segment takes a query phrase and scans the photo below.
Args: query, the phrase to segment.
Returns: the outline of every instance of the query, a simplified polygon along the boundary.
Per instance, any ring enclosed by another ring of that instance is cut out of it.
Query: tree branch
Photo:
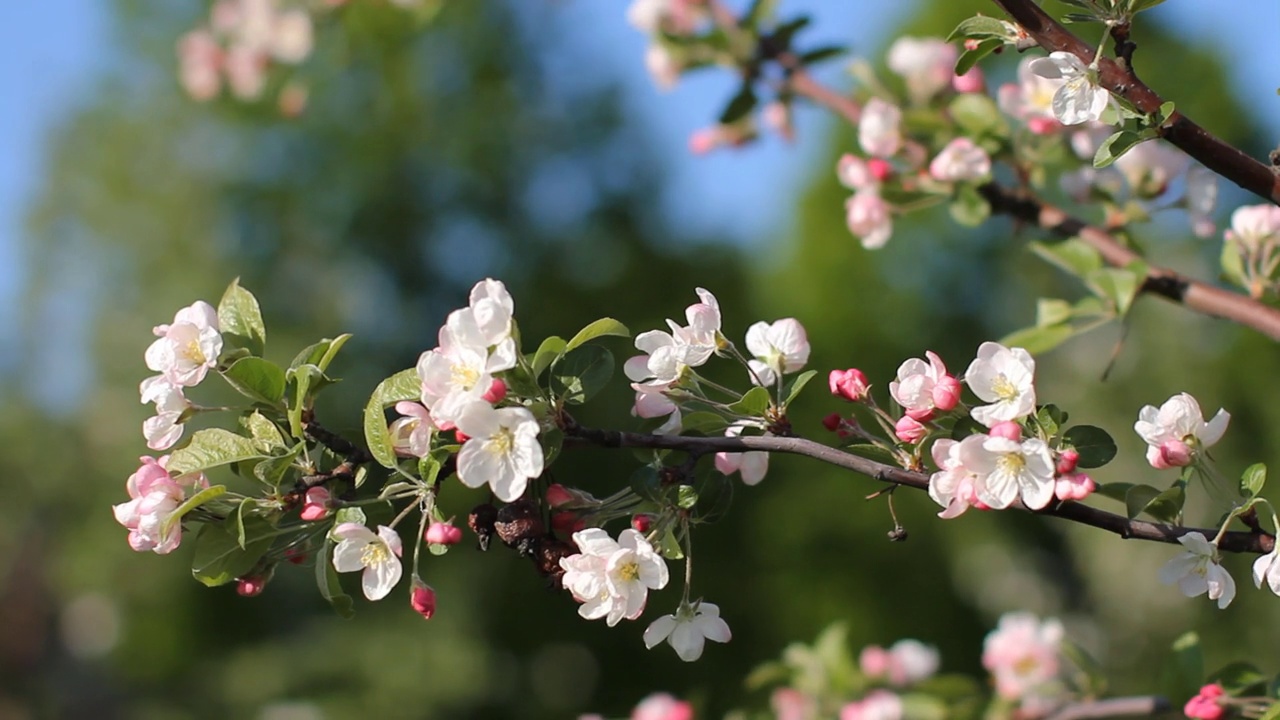
[[[1161,130],[1162,137],[1214,172],[1272,203],[1280,205],[1280,175],[1270,167],[1221,140],[1176,110]],[[992,0],[1002,9],[1047,51],[1063,51],[1072,53],[1086,64],[1093,63],[1095,49],[1075,36],[1030,0]],[[1131,103],[1142,112],[1153,115],[1165,101],[1135,76],[1132,69],[1108,58],[1101,58],[1099,65],[1099,81],[1102,87]]]
[[[929,486],[929,475],[877,462],[805,438],[768,436],[728,437],[694,437],[650,434],[588,428],[572,425],[565,429],[566,442],[612,448],[640,448],[673,450],[703,454],[756,451],[802,455],[888,483],[924,490]],[[1031,511],[1016,500],[1013,508],[1041,515],[1053,516],[1112,532],[1123,538],[1175,543],[1184,534],[1199,532],[1209,539],[1217,535],[1217,529],[1193,528],[1132,519],[1075,502],[1055,503],[1043,510]],[[1221,551],[1263,554],[1275,549],[1275,537],[1263,533],[1235,531],[1225,533],[1218,545]]]
[[[1165,712],[1171,709],[1169,702],[1166,698],[1158,696],[1134,696],[1069,704],[1048,717],[1048,720],[1094,720],[1104,718],[1142,716],[1153,715]]]

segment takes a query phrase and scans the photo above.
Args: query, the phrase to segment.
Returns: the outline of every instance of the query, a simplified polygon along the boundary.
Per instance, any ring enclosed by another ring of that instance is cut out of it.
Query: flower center
[[[637,580],[639,576],[639,568],[638,563],[632,561],[619,566],[617,573],[620,578],[627,581]]]
[[[1001,372],[993,381],[992,386],[992,390],[1000,400],[1005,401],[1013,400],[1018,394],[1016,386]]]
[[[498,431],[492,435],[488,445],[490,452],[500,455],[509,455],[515,443],[513,432],[508,427],[501,427]]]
[[[192,338],[183,349],[182,353],[184,357],[194,364],[199,365],[205,364],[207,360],[197,340]]]
[[[480,372],[475,368],[462,364],[453,364],[450,369],[451,371],[451,384],[464,390],[470,390],[476,385],[480,378]]]
[[[361,563],[366,567],[386,563],[389,559],[389,552],[384,543],[370,543],[366,545],[361,555]]]
[[[1005,453],[997,460],[997,467],[1001,472],[1009,474],[1016,475],[1022,472],[1026,465],[1026,460],[1024,456],[1019,453]]]

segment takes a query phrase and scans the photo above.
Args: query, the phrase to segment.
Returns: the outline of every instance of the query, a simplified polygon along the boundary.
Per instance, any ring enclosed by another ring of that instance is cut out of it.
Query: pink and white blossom
[[[883,247],[892,235],[892,223],[891,208],[875,189],[864,189],[858,191],[846,201],[846,223],[851,233],[860,238],[864,249],[877,249]]]
[[[700,301],[685,308],[688,325],[680,326],[670,319],[666,320],[671,331],[647,331],[636,336],[635,346],[645,354],[631,357],[624,365],[624,372],[632,381],[653,386],[664,385],[668,387],[678,382],[686,369],[704,365],[719,346],[722,320],[718,302],[713,294],[702,288],[696,288]]]
[[[1226,693],[1221,685],[1215,683],[1202,686],[1197,695],[1188,700],[1184,707],[1184,715],[1194,720],[1220,720],[1227,715],[1228,709],[1220,700]]]
[[[560,559],[560,566],[566,571],[562,579],[563,586],[580,602],[579,615],[586,619],[605,618],[610,628],[625,618],[633,621],[643,612],[649,589],[660,589],[668,583],[669,575],[665,562],[642,535],[633,529],[623,530],[615,541],[601,528],[589,528],[572,534],[573,539],[581,553]]]
[[[1189,156],[1159,139],[1141,143],[1131,148],[1114,161],[1114,165],[1124,176],[1132,192],[1141,198],[1154,198],[1164,194],[1173,180],[1186,172],[1190,164]]]
[[[991,169],[991,160],[986,152],[967,137],[957,137],[948,143],[931,162],[929,166],[930,175],[939,182],[955,182],[979,180],[989,176]]]
[[[156,415],[143,422],[143,434],[149,448],[153,450],[165,450],[173,446],[181,437],[184,431],[182,420],[184,415],[193,406],[185,397],[182,387],[174,384],[165,375],[157,375],[143,381],[140,385],[141,403],[154,403]]]
[[[1193,232],[1197,237],[1206,238],[1211,237],[1217,229],[1212,215],[1218,200],[1218,175],[1201,165],[1195,164],[1187,171],[1183,202],[1186,207]]]
[[[1062,501],[1072,500],[1077,501],[1083,500],[1095,491],[1097,486],[1089,475],[1082,473],[1069,473],[1060,475],[1055,479],[1054,493],[1057,498]]]
[[[1040,620],[1030,613],[1007,613],[1000,618],[996,629],[985,638],[982,664],[993,676],[998,694],[1005,699],[1018,700],[1031,695],[1057,678],[1060,665],[1060,650],[1064,632],[1061,623],[1055,619]]]
[[[715,456],[715,466],[719,472],[727,476],[739,472],[744,483],[750,486],[756,485],[763,479],[767,472],[769,460],[769,453],[761,451],[750,451],[741,453],[731,452],[718,452]],[[735,423],[726,428],[725,437],[740,437],[745,426],[741,423]]]
[[[679,700],[667,693],[655,693],[646,697],[631,711],[630,720],[694,720],[694,710],[692,704],[686,701]]]
[[[1280,206],[1265,204],[1260,205],[1242,206],[1234,211],[1231,218],[1231,228],[1224,232],[1224,236],[1227,242],[1236,244],[1248,250],[1256,252],[1266,244],[1280,241]]]
[[[1076,125],[1090,121],[1097,121],[1110,101],[1110,93],[1097,84],[1096,70],[1086,66],[1074,53],[1055,51],[1047,57],[1034,59],[1028,66],[1031,72],[1050,80],[1063,80],[1054,93],[1051,102],[1053,117],[1065,125]]]
[[[1140,411],[1138,420],[1134,426],[1135,432],[1148,444],[1147,461],[1157,469],[1186,466],[1194,462],[1199,452],[1217,443],[1224,434],[1231,415],[1221,408],[1211,421],[1205,423],[1200,407],[1195,399],[1187,393],[1181,393],[1172,397],[1158,409],[1150,405],[1144,406]]]
[[[332,537],[338,541],[334,548],[332,561],[336,572],[349,572],[362,571],[362,590],[368,600],[377,601],[388,595],[402,577],[402,567],[399,558],[402,553],[402,542],[395,530],[387,526],[379,525],[376,534],[363,524],[347,522],[337,525],[331,532]]]
[[[505,502],[514,502],[523,495],[529,479],[537,477],[543,472],[543,450],[538,440],[539,424],[533,413],[523,407],[494,408],[484,401],[474,401],[463,408],[456,420],[457,428],[468,437],[457,456],[457,478],[466,486],[476,488],[489,485],[495,496]]]
[[[904,687],[927,679],[935,674],[940,664],[940,657],[937,649],[914,639],[904,639],[896,642],[888,649],[873,645],[865,647],[859,655],[859,667],[863,673],[873,680],[886,680],[891,684],[898,687]]]
[[[979,489],[983,487],[984,477],[965,466],[964,457],[977,451],[987,439],[987,435],[973,434],[960,441],[944,438],[935,442],[931,449],[931,455],[939,470],[931,475],[928,490],[930,497],[943,508],[938,517],[949,519],[961,515],[970,507],[989,508],[979,497]]]
[[[903,140],[900,127],[902,116],[901,110],[896,106],[880,98],[873,98],[865,104],[858,126],[858,143],[865,153],[872,156],[886,158],[894,156],[902,146]]]
[[[654,620],[644,632],[643,637],[646,647],[650,649],[666,640],[684,662],[693,662],[701,657],[706,640],[727,644],[731,638],[730,628],[722,618],[717,605],[700,601],[694,605],[682,603],[675,614],[665,615]]]
[[[908,415],[904,415],[896,421],[894,430],[896,436],[901,442],[911,444],[919,443],[927,437],[929,432],[928,427],[919,421]]]
[[[846,704],[840,709],[839,720],[901,720],[904,716],[904,708],[902,699],[895,693],[882,689],[878,689],[870,692],[860,700]]]
[[[388,430],[394,451],[399,455],[410,457],[423,457],[430,452],[432,438],[436,428],[430,416],[429,410],[422,404],[408,401],[402,401],[395,404],[395,410],[403,416],[391,422]]]
[[[1054,478],[1055,470],[1053,460],[1046,443],[1038,438],[1031,438],[1018,442],[1005,437],[988,436],[980,445],[961,446],[961,460],[964,467],[982,478],[977,488],[978,498],[993,509],[1004,509],[1018,499],[1030,509],[1042,509],[1054,498],[1055,486]]]
[[[867,399],[870,388],[869,380],[863,372],[855,368],[844,370],[832,370],[829,374],[829,388],[832,394],[853,402],[861,402]]]
[[[811,348],[803,325],[795,318],[785,318],[772,323],[758,322],[750,326],[746,334],[746,348],[755,357],[748,361],[752,371],[751,382],[766,385],[773,385],[781,375],[797,372],[807,363]]]
[[[956,47],[942,39],[930,37],[922,38],[906,36],[896,39],[887,51],[886,64],[891,70],[904,78],[909,94],[916,103],[925,102],[950,85],[953,77],[957,54]]]
[[[169,554],[180,545],[182,534],[181,522],[173,517],[186,498],[186,490],[202,490],[209,485],[203,473],[192,474],[173,479],[166,468],[169,456],[163,456],[158,459],[143,455],[140,468],[127,479],[126,487],[130,501],[112,506],[116,521],[129,530],[128,544],[136,551],[152,551],[158,554]]]
[[[907,415],[917,420],[926,421],[932,418],[936,410],[949,411],[957,405],[960,395],[960,385],[958,380],[950,375],[940,357],[931,351],[926,351],[927,362],[918,358],[908,359],[899,366],[896,379],[889,384],[890,395],[905,411]]]
[[[881,181],[873,172],[868,162],[857,156],[846,152],[837,162],[837,177],[843,186],[855,191],[878,186]]]
[[[1024,58],[1019,64],[1017,71],[1018,83],[1002,85],[997,94],[999,107],[1005,112],[1015,118],[1024,121],[1032,132],[1038,134],[1052,134],[1061,130],[1062,126],[1054,116],[1052,107],[1054,95],[1065,82],[1061,79],[1052,79],[1036,74],[1030,67],[1035,58]]]
[[[965,381],[980,399],[990,404],[973,408],[971,415],[976,421],[988,427],[1004,421],[1012,421],[1031,414],[1035,408],[1034,372],[1036,363],[1028,352],[1021,348],[1007,348],[995,342],[985,342],[979,348],[976,358],[965,372]]]
[[[1234,599],[1236,590],[1233,578],[1221,565],[1216,545],[1208,540],[1202,533],[1190,532],[1177,538],[1187,551],[1172,559],[1160,569],[1159,578],[1164,585],[1175,584],[1186,597],[1194,597],[1207,593],[1209,598],[1217,601],[1219,609],[1225,609]]]
[[[158,338],[146,349],[145,358],[148,368],[161,374],[172,385],[182,387],[195,386],[203,380],[209,370],[215,367],[223,345],[216,308],[203,301],[197,302],[178,311],[175,315],[173,323],[156,326],[152,331]]]

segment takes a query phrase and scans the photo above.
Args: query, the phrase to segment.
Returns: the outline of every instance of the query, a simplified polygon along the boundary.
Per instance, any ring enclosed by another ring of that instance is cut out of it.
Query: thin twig
[[[1166,698],[1158,696],[1135,696],[1076,703],[1065,706],[1049,716],[1047,720],[1097,720],[1103,718],[1147,716],[1170,711],[1170,704]]]
[[[703,453],[760,451],[801,455],[862,474],[880,481],[927,491],[930,475],[872,461],[805,438],[765,436],[730,437],[694,437],[637,433],[588,428],[572,425],[565,428],[566,442],[613,448],[636,448],[663,449]],[[1132,519],[1075,502],[1056,503],[1043,510],[1031,511],[1016,500],[1011,508],[1057,517],[1112,532],[1124,538],[1174,543],[1183,535],[1198,532],[1212,539],[1218,529],[1193,528]],[[1263,554],[1275,549],[1275,538],[1271,535],[1233,530],[1224,534],[1219,544],[1220,551]]]

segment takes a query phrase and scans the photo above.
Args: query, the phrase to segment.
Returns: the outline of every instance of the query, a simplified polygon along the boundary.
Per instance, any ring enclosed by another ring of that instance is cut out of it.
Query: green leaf
[[[613,355],[606,349],[597,345],[585,345],[567,353],[551,365],[550,389],[552,393],[571,404],[581,404],[601,390],[608,382],[612,376],[614,365]]]
[[[692,508],[696,505],[698,498],[698,493],[692,486],[686,485],[679,485],[677,491],[677,498],[676,503],[679,508],[687,510]]]
[[[333,542],[326,537],[323,545],[317,555],[315,570],[317,586],[323,598],[330,603],[337,614],[345,619],[349,619],[354,616],[354,604],[352,598],[343,592],[340,583],[337,573],[331,561]]]
[[[167,467],[170,472],[182,475],[245,460],[265,457],[266,453],[260,451],[251,439],[223,429],[214,428],[196,431],[188,445],[172,453]]]
[[[955,122],[967,135],[975,137],[991,132],[1000,132],[1005,129],[1005,121],[995,102],[987,95],[976,93],[963,93],[956,96],[949,105],[949,114]]]
[[[1034,356],[1051,350],[1072,337],[1078,331],[1070,325],[1064,324],[1045,327],[1030,327],[1013,332],[1001,339],[1000,343],[1008,347],[1021,347]]]
[[[531,362],[532,373],[535,380],[559,357],[566,352],[567,344],[565,340],[557,336],[552,336],[545,339],[537,349]]]
[[[1086,469],[1101,467],[1110,462],[1116,456],[1116,446],[1110,435],[1103,429],[1088,425],[1079,425],[1067,430],[1063,437],[1064,444],[1075,448],[1079,454],[1078,467]]]
[[[806,15],[801,15],[787,21],[781,23],[771,32],[771,37],[774,45],[780,48],[789,49],[791,41],[797,33],[811,23],[811,18]]]
[[[952,440],[961,440],[964,438],[977,433],[985,433],[987,428],[969,416],[965,416],[957,419],[952,428],[950,436]]]
[[[721,434],[728,424],[726,419],[715,413],[704,411],[698,411],[682,416],[681,420],[682,434],[700,434],[709,436]]]
[[[1080,646],[1070,641],[1063,641],[1060,646],[1060,650],[1079,670],[1084,679],[1082,690],[1088,696],[1096,697],[1104,694],[1107,686],[1107,676],[1101,664],[1091,655]]]
[[[715,522],[726,514],[731,504],[735,488],[733,480],[718,473],[711,473],[702,484],[699,490],[694,516],[699,522]]]
[[[415,368],[409,368],[387,378],[378,385],[366,405],[364,415],[364,430],[366,442],[371,453],[380,464],[388,468],[394,468],[397,463],[385,415],[385,408],[403,400],[417,400],[421,391],[421,384]]]
[[[771,402],[771,395],[766,388],[757,386],[745,393],[742,399],[728,406],[731,412],[741,415],[755,417],[763,417]]]
[[[764,22],[770,20],[774,15],[779,0],[753,0],[752,4],[744,15],[741,23],[741,27],[750,30],[757,28]]]
[[[265,348],[265,328],[258,302],[252,293],[240,286],[238,278],[228,287],[218,305],[217,312],[221,332],[226,340],[228,335],[235,336],[241,342],[230,344],[248,349],[256,355],[261,355]]]
[[[337,353],[353,335],[345,333],[333,339],[324,339],[306,348],[298,354],[290,364],[289,369],[295,369],[305,364],[311,364],[317,366],[322,372],[326,370]]]
[[[1004,23],[993,17],[978,15],[962,21],[951,33],[946,39],[949,42],[961,38],[985,39],[998,38],[1003,41],[1009,37],[1009,30]]]
[[[589,341],[599,337],[610,336],[625,337],[629,338],[631,334],[627,327],[615,319],[606,317],[595,321],[589,324],[577,333],[564,347],[565,352],[571,351]]]
[[[260,413],[256,411],[242,419],[242,423],[250,433],[256,445],[264,454],[268,454],[277,449],[285,446],[284,438],[275,424]]]
[[[233,517],[221,523],[207,523],[202,526],[196,538],[192,564],[192,573],[196,580],[210,587],[221,585],[231,582],[251,571],[272,544],[275,529],[267,519],[251,516],[242,523],[247,543],[242,548],[240,544],[240,526]]]
[[[1186,498],[1185,487],[1182,483],[1175,483],[1172,487],[1162,492],[1148,503],[1143,511],[1155,519],[1165,522],[1175,522],[1182,513]]]
[[[1213,673],[1207,678],[1207,682],[1216,683],[1222,686],[1228,695],[1239,695],[1255,686],[1260,686],[1268,679],[1253,665],[1246,662],[1237,661],[1229,664]]]
[[[1030,246],[1032,251],[1046,261],[1073,275],[1083,278],[1090,273],[1103,267],[1103,261],[1098,251],[1078,238],[1070,238],[1060,242],[1052,243],[1032,242]]]
[[[215,485],[204,489],[187,499],[166,518],[161,527],[160,536],[167,536],[180,521],[187,514],[204,503],[224,495],[227,491],[226,485]]]
[[[1144,140],[1138,133],[1126,130],[1122,130],[1109,136],[1099,145],[1093,160],[1093,167],[1100,169],[1109,166],[1117,159],[1135,146]]]
[[[542,448],[544,461],[543,468],[548,467],[553,463],[560,453],[564,440],[564,432],[558,428],[553,428],[543,431],[537,436]]]
[[[790,405],[809,382],[817,374],[817,370],[809,370],[795,376],[785,385],[784,383],[783,394],[786,399],[783,403],[784,408]]]
[[[253,475],[267,485],[273,488],[278,488],[285,475],[289,471],[302,447],[301,443],[283,455],[268,458],[254,465]]]
[[[1060,324],[1070,320],[1073,312],[1073,306],[1065,300],[1049,298],[1039,298],[1037,302],[1036,323],[1037,327],[1046,327]]]
[[[839,45],[826,45],[805,52],[799,55],[798,60],[801,65],[811,65],[846,54],[848,51],[846,47]]]
[[[1136,485],[1134,483],[1124,482],[1115,482],[1098,485],[1097,489],[1097,493],[1101,495],[1121,502],[1125,502],[1128,491]]]
[[[367,524],[367,518],[363,510],[359,507],[348,507],[340,509],[335,513],[333,527],[346,523],[353,523],[363,525]]]
[[[955,195],[948,207],[952,219],[962,226],[974,227],[983,223],[991,215],[991,207],[989,203],[972,185],[963,184],[956,187]]]
[[[1005,45],[1005,41],[1000,38],[989,38],[979,41],[976,47],[972,49],[965,49],[959,57],[954,71],[957,76],[964,75],[970,70],[984,57]]]
[[[1145,484],[1136,484],[1128,490],[1125,497],[1126,511],[1127,516],[1131,519],[1135,518],[1142,513],[1151,502],[1161,494],[1161,490]]]
[[[1258,495],[1264,486],[1266,478],[1266,466],[1262,463],[1257,463],[1247,468],[1243,473],[1239,487],[1239,491],[1241,496],[1248,499],[1252,499]]]
[[[1103,298],[1110,301],[1118,315],[1124,315],[1127,311],[1135,298],[1141,283],[1145,278],[1145,273],[1136,273],[1130,269],[1112,268],[1103,268],[1090,272],[1085,278],[1086,284],[1097,294]]]
[[[1130,12],[1136,14],[1136,13],[1150,9],[1159,5],[1167,0],[1131,0],[1130,8]]]
[[[1203,654],[1198,635],[1194,632],[1188,632],[1178,638],[1172,645],[1172,650],[1162,669],[1161,678],[1164,692],[1174,707],[1180,707],[1191,697],[1196,694],[1203,683],[1205,673]]]
[[[1045,435],[1051,437],[1055,435],[1059,432],[1060,425],[1049,406],[1040,408],[1035,417],[1037,423]]]
[[[652,502],[661,502],[661,490],[658,472],[654,467],[646,465],[635,470],[629,478],[630,487],[642,499]]]
[[[757,99],[751,81],[743,82],[739,91],[730,100],[720,115],[718,122],[722,125],[732,124],[748,115],[756,107]]]
[[[234,389],[254,401],[270,405],[277,405],[283,396],[285,389],[285,371],[277,365],[261,358],[251,356],[241,358],[222,371],[222,375]]]

